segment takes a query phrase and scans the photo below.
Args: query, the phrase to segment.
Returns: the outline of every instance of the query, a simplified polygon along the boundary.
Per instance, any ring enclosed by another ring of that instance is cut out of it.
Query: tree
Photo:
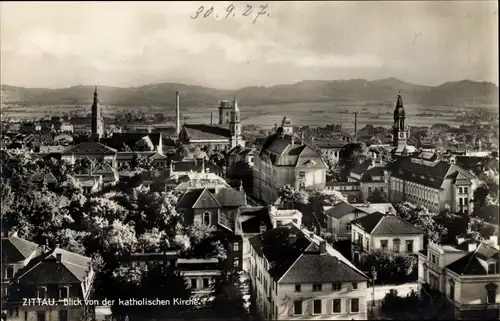
[[[441,242],[442,238],[446,236],[448,231],[446,227],[436,223],[434,216],[430,211],[425,208],[421,206],[408,206],[408,204],[398,203],[395,207],[398,216],[404,220],[410,223],[424,231],[424,236],[426,241]]]
[[[212,293],[209,295],[214,298],[204,310],[204,315],[209,315],[214,318],[221,319],[233,319],[244,320],[250,317],[249,312],[248,302],[250,290],[250,278],[243,273],[234,271],[234,272],[225,273],[216,279],[212,286]]]
[[[374,250],[366,256],[363,266],[364,269],[370,271],[374,269],[377,271],[377,280],[383,283],[389,281],[396,281],[403,280],[411,274],[416,261],[414,257],[410,255],[393,253],[393,252],[378,250]]]
[[[295,188],[290,185],[286,185],[278,189],[277,194],[278,196],[284,204],[288,204],[292,206],[294,206],[297,204],[304,204],[304,205],[309,203],[309,198],[308,194],[304,191],[295,189]]]
[[[250,193],[253,191],[253,172],[248,163],[240,161],[234,163],[231,167],[228,172],[228,178],[230,179],[239,180],[245,192]]]
[[[114,220],[112,224],[104,228],[102,235],[103,253],[108,254],[109,257],[120,257],[126,254],[132,253],[136,250],[137,242],[136,234],[134,229],[131,225],[125,224],[118,220]]]
[[[349,172],[357,166],[370,158],[369,153],[367,146],[363,143],[349,143],[342,148],[339,153],[339,160],[336,167],[337,171],[344,180]]]
[[[190,152],[188,146],[187,146],[183,144],[179,145],[176,151],[175,155],[176,159],[182,160],[186,158],[190,155]]]
[[[330,153],[322,149],[320,152],[321,156],[323,160],[327,166],[327,177],[331,178],[336,176],[336,172],[335,172],[337,164],[337,159]]]

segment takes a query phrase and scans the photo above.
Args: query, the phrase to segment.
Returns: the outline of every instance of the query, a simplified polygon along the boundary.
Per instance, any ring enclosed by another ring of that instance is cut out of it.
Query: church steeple
[[[232,109],[230,112],[230,117],[229,121],[230,125],[230,136],[231,134],[230,142],[231,148],[232,148],[239,145],[244,145],[244,143],[242,139],[242,130],[240,116],[240,111],[238,106],[238,102],[235,96],[232,103]]]
[[[408,129],[405,123],[405,113],[403,101],[400,90],[398,93],[396,105],[394,111],[393,137],[393,143],[394,147],[405,147],[407,143],[408,135]]]
[[[104,135],[104,127],[102,114],[101,109],[99,105],[98,93],[97,86],[95,86],[94,91],[93,97],[92,112],[92,135],[93,139],[98,140]]]

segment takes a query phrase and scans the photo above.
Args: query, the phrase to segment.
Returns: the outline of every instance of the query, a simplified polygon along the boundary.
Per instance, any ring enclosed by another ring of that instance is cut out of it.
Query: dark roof
[[[197,124],[184,124],[182,129],[186,132],[188,139],[199,140],[222,139],[231,137],[230,131],[228,125],[219,125]]]
[[[360,226],[363,230],[372,235],[390,235],[413,234],[422,234],[423,232],[419,229],[395,215],[380,213],[382,212],[374,212],[374,213],[351,221],[351,224]]]
[[[101,154],[110,155],[115,154],[118,152],[116,150],[112,148],[97,142],[83,142],[79,144],[71,147],[62,152],[62,154]]]
[[[32,255],[37,249],[39,245],[35,243],[26,240],[17,236],[18,235],[12,235],[14,236],[6,237],[1,239],[1,244],[2,264],[7,264],[22,261],[26,259]]]
[[[333,217],[338,219],[349,213],[360,212],[365,213],[367,213],[357,208],[346,202],[341,202],[333,206],[329,209],[324,212],[324,215]]]
[[[329,254],[320,254],[318,245],[306,236],[298,227],[293,224],[289,224],[284,226],[269,230],[259,235],[254,236],[249,239],[251,245],[259,255],[265,257],[270,264],[269,273],[274,280],[283,283],[314,283],[365,281],[366,279],[363,275],[354,268],[348,265],[348,261],[334,250],[331,250],[339,255],[336,257]]]
[[[220,208],[222,206],[221,205],[212,193],[211,193],[205,188],[200,195],[193,205],[192,208],[201,209]]]
[[[244,191],[237,190],[232,188],[220,188],[215,192],[215,197],[221,205],[223,207],[238,207],[247,205],[246,195]]]
[[[205,159],[200,158],[198,159],[194,159],[178,161],[173,161],[172,160],[171,165],[173,172],[187,172],[191,171],[196,172],[201,172],[203,168],[204,160]],[[208,161],[204,164],[207,165]]]
[[[368,182],[373,181],[373,177],[384,177],[384,167],[380,166],[377,166],[370,168],[362,174],[361,181],[366,182]]]
[[[60,248],[57,248],[52,251],[41,255],[31,260],[29,264],[22,269],[16,274],[16,278],[22,282],[26,280],[30,283],[41,284],[54,284],[82,282],[84,281],[90,270],[91,264],[91,258],[80,255]],[[57,263],[57,255],[61,253],[61,264]],[[64,269],[59,268],[61,265]]]
[[[316,146],[322,149],[339,148],[341,148],[348,144],[348,142],[342,140],[322,139],[315,139],[313,142]]]
[[[191,209],[205,189],[201,188],[199,189],[191,189],[186,191],[179,199],[176,207],[180,209]]]
[[[491,246],[484,243],[480,243],[475,251],[469,253],[463,257],[455,261],[446,267],[459,275],[488,275],[488,266],[487,261],[490,260],[495,262],[498,264],[499,258],[500,260],[499,250]]]
[[[266,226],[266,230],[269,230],[273,228],[273,226],[268,212],[268,208],[264,206],[259,206],[257,207],[252,207],[240,208],[239,213],[239,219],[243,233],[247,234],[251,234],[260,233],[260,227],[263,222]]]
[[[115,133],[110,137],[102,140],[105,145],[109,146],[118,150],[122,150],[126,144],[129,148],[133,148],[136,143],[140,140],[148,136],[154,146],[158,146],[161,138],[162,137],[161,133],[152,133],[142,132],[144,133],[136,132],[126,132],[124,133]]]
[[[280,166],[279,161],[282,157],[287,157],[286,166],[312,166],[326,168],[326,167],[316,147],[307,143],[295,134],[291,135],[287,134],[281,135],[278,132],[267,137],[262,146],[260,153],[261,157],[268,160],[276,166]]]
[[[449,174],[449,172],[455,172],[458,167],[452,165],[444,161],[439,161],[433,166],[429,166],[416,162],[412,162],[411,158],[407,157],[397,157],[393,163],[389,164],[388,169],[392,171],[391,176],[407,181],[410,181],[425,186],[437,189],[441,188],[442,184]]]
[[[366,160],[360,164],[359,164],[351,170],[351,173],[357,174],[361,175],[366,172],[369,167],[371,166],[372,162],[370,159]]]

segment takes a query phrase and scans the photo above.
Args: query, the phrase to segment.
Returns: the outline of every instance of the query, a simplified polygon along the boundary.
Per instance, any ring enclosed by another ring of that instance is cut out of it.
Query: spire
[[[234,97],[233,102],[233,108],[234,110],[238,110],[238,103],[236,97]]]
[[[399,89],[398,94],[396,108],[396,109],[403,108],[403,102],[401,94],[401,92]]]
[[[98,95],[97,86],[95,86],[94,95],[94,103],[97,103],[98,101]]]

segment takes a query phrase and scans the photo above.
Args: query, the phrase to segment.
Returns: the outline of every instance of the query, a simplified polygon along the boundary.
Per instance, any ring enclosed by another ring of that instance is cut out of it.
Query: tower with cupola
[[[237,99],[235,97],[232,104],[232,108],[230,112],[229,122],[230,136],[230,146],[231,148],[235,147],[239,145],[244,147],[244,142],[242,138],[242,127],[240,117],[240,111],[238,105]]]
[[[409,135],[409,130],[406,124],[406,120],[404,107],[402,97],[400,93],[398,93],[397,100],[394,112],[393,136],[393,146],[399,149],[401,149],[407,146]]]
[[[281,126],[283,133],[284,134],[289,135],[293,135],[293,124],[291,119],[289,116],[285,114],[282,120]]]

